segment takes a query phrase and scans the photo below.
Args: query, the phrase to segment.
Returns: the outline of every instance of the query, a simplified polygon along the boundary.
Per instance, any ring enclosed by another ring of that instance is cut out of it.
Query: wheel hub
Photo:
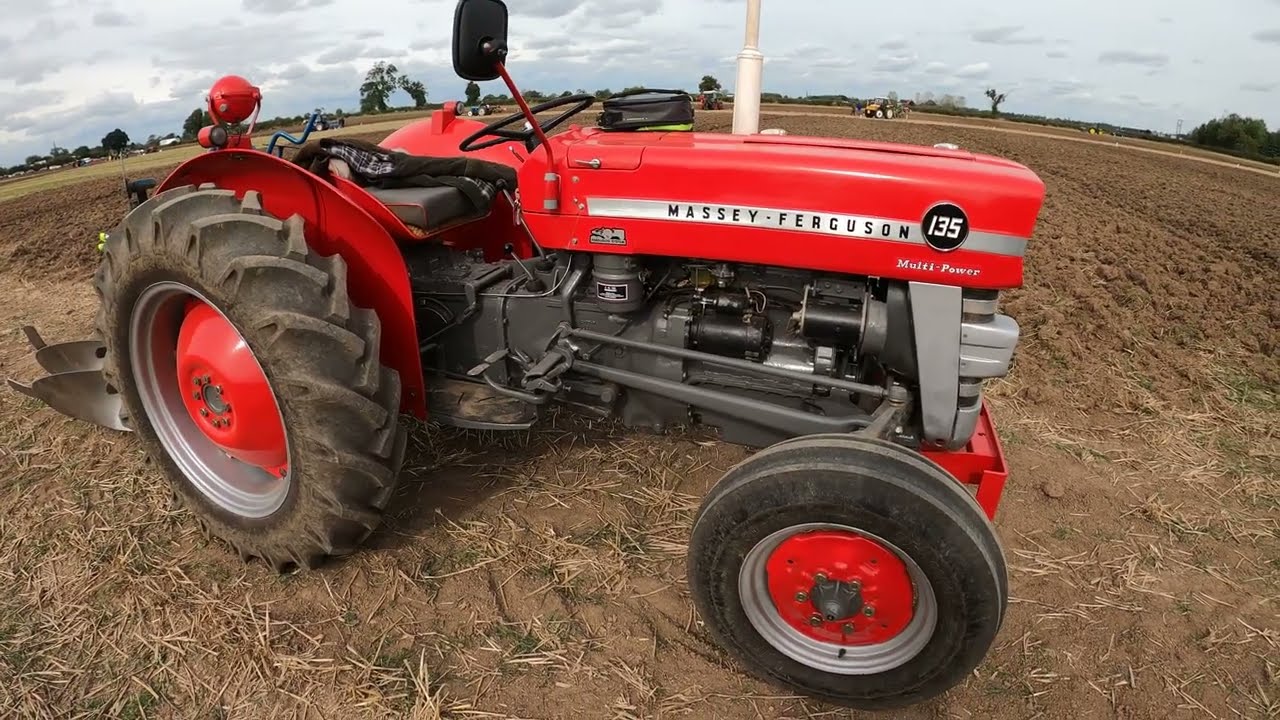
[[[856,580],[850,582],[832,581],[819,575],[809,593],[813,606],[826,622],[834,622],[849,619],[861,613],[864,603],[861,593],[861,583]]]
[[[871,645],[888,641],[900,634],[911,623],[915,610],[914,588],[905,564],[889,549],[875,540],[847,531],[824,530],[793,535],[779,544],[766,560],[769,593],[778,613],[787,624],[809,638],[843,646]]]
[[[231,457],[281,476],[287,473],[287,451],[283,423],[276,408],[273,393],[250,348],[234,327],[218,312],[207,304],[193,299],[187,305],[177,340],[177,371],[179,386],[189,388],[182,398],[189,415],[203,434]]]

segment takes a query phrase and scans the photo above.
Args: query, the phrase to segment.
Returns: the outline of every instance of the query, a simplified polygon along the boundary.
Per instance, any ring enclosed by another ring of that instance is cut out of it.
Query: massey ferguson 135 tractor
[[[1020,330],[998,307],[999,292],[1022,284],[1024,251],[1043,201],[1044,184],[1021,164],[958,150],[816,137],[712,134],[666,129],[692,120],[689,95],[633,94],[608,99],[594,126],[565,126],[596,101],[579,94],[528,107],[505,67],[508,12],[501,0],[459,0],[454,17],[453,66],[463,80],[505,80],[521,112],[488,123],[466,118],[456,102],[372,145],[332,137],[304,144],[288,159],[274,137],[264,152],[250,141],[262,95],[245,79],[230,75],[213,86],[201,153],[153,187],[130,182],[136,205],[109,236],[94,283],[101,300],[95,339],[49,345],[27,328],[47,376],[19,389],[74,417],[134,434],[200,521],[247,558],[260,557],[282,572],[353,552],[378,524],[393,493],[405,450],[404,414],[466,428],[523,431],[555,402],[650,430],[699,423],[715,427],[726,441],[763,449],[734,467],[706,495],[688,541],[688,585],[707,632],[745,668],[796,692],[859,708],[893,708],[931,698],[963,680],[982,660],[1002,624],[1008,597],[1005,561],[992,524],[1007,473],[982,391],[984,382],[1007,374]],[[248,120],[249,133],[233,135],[227,127]]]

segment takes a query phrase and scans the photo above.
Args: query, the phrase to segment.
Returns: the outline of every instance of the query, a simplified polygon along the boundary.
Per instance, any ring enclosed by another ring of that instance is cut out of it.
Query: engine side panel
[[[998,290],[1021,285],[1026,242],[1033,231],[1044,194],[1043,182],[1027,168],[1004,160],[955,151],[818,138],[764,138],[702,133],[610,133],[578,128],[552,140],[566,145],[561,157],[561,214],[541,214],[543,187],[535,181],[546,171],[542,154],[532,158],[521,170],[524,215],[542,246],[607,253],[688,257],[810,269]],[[944,203],[961,209],[964,226],[939,225],[932,209]],[[957,237],[936,239],[939,231],[956,230]]]

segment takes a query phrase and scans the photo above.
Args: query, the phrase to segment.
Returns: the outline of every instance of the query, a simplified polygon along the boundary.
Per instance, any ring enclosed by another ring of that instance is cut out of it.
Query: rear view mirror
[[[503,0],[459,0],[455,13],[452,53],[455,73],[463,79],[475,81],[487,81],[500,77],[495,64],[504,60],[507,52],[507,38],[508,10]]]

